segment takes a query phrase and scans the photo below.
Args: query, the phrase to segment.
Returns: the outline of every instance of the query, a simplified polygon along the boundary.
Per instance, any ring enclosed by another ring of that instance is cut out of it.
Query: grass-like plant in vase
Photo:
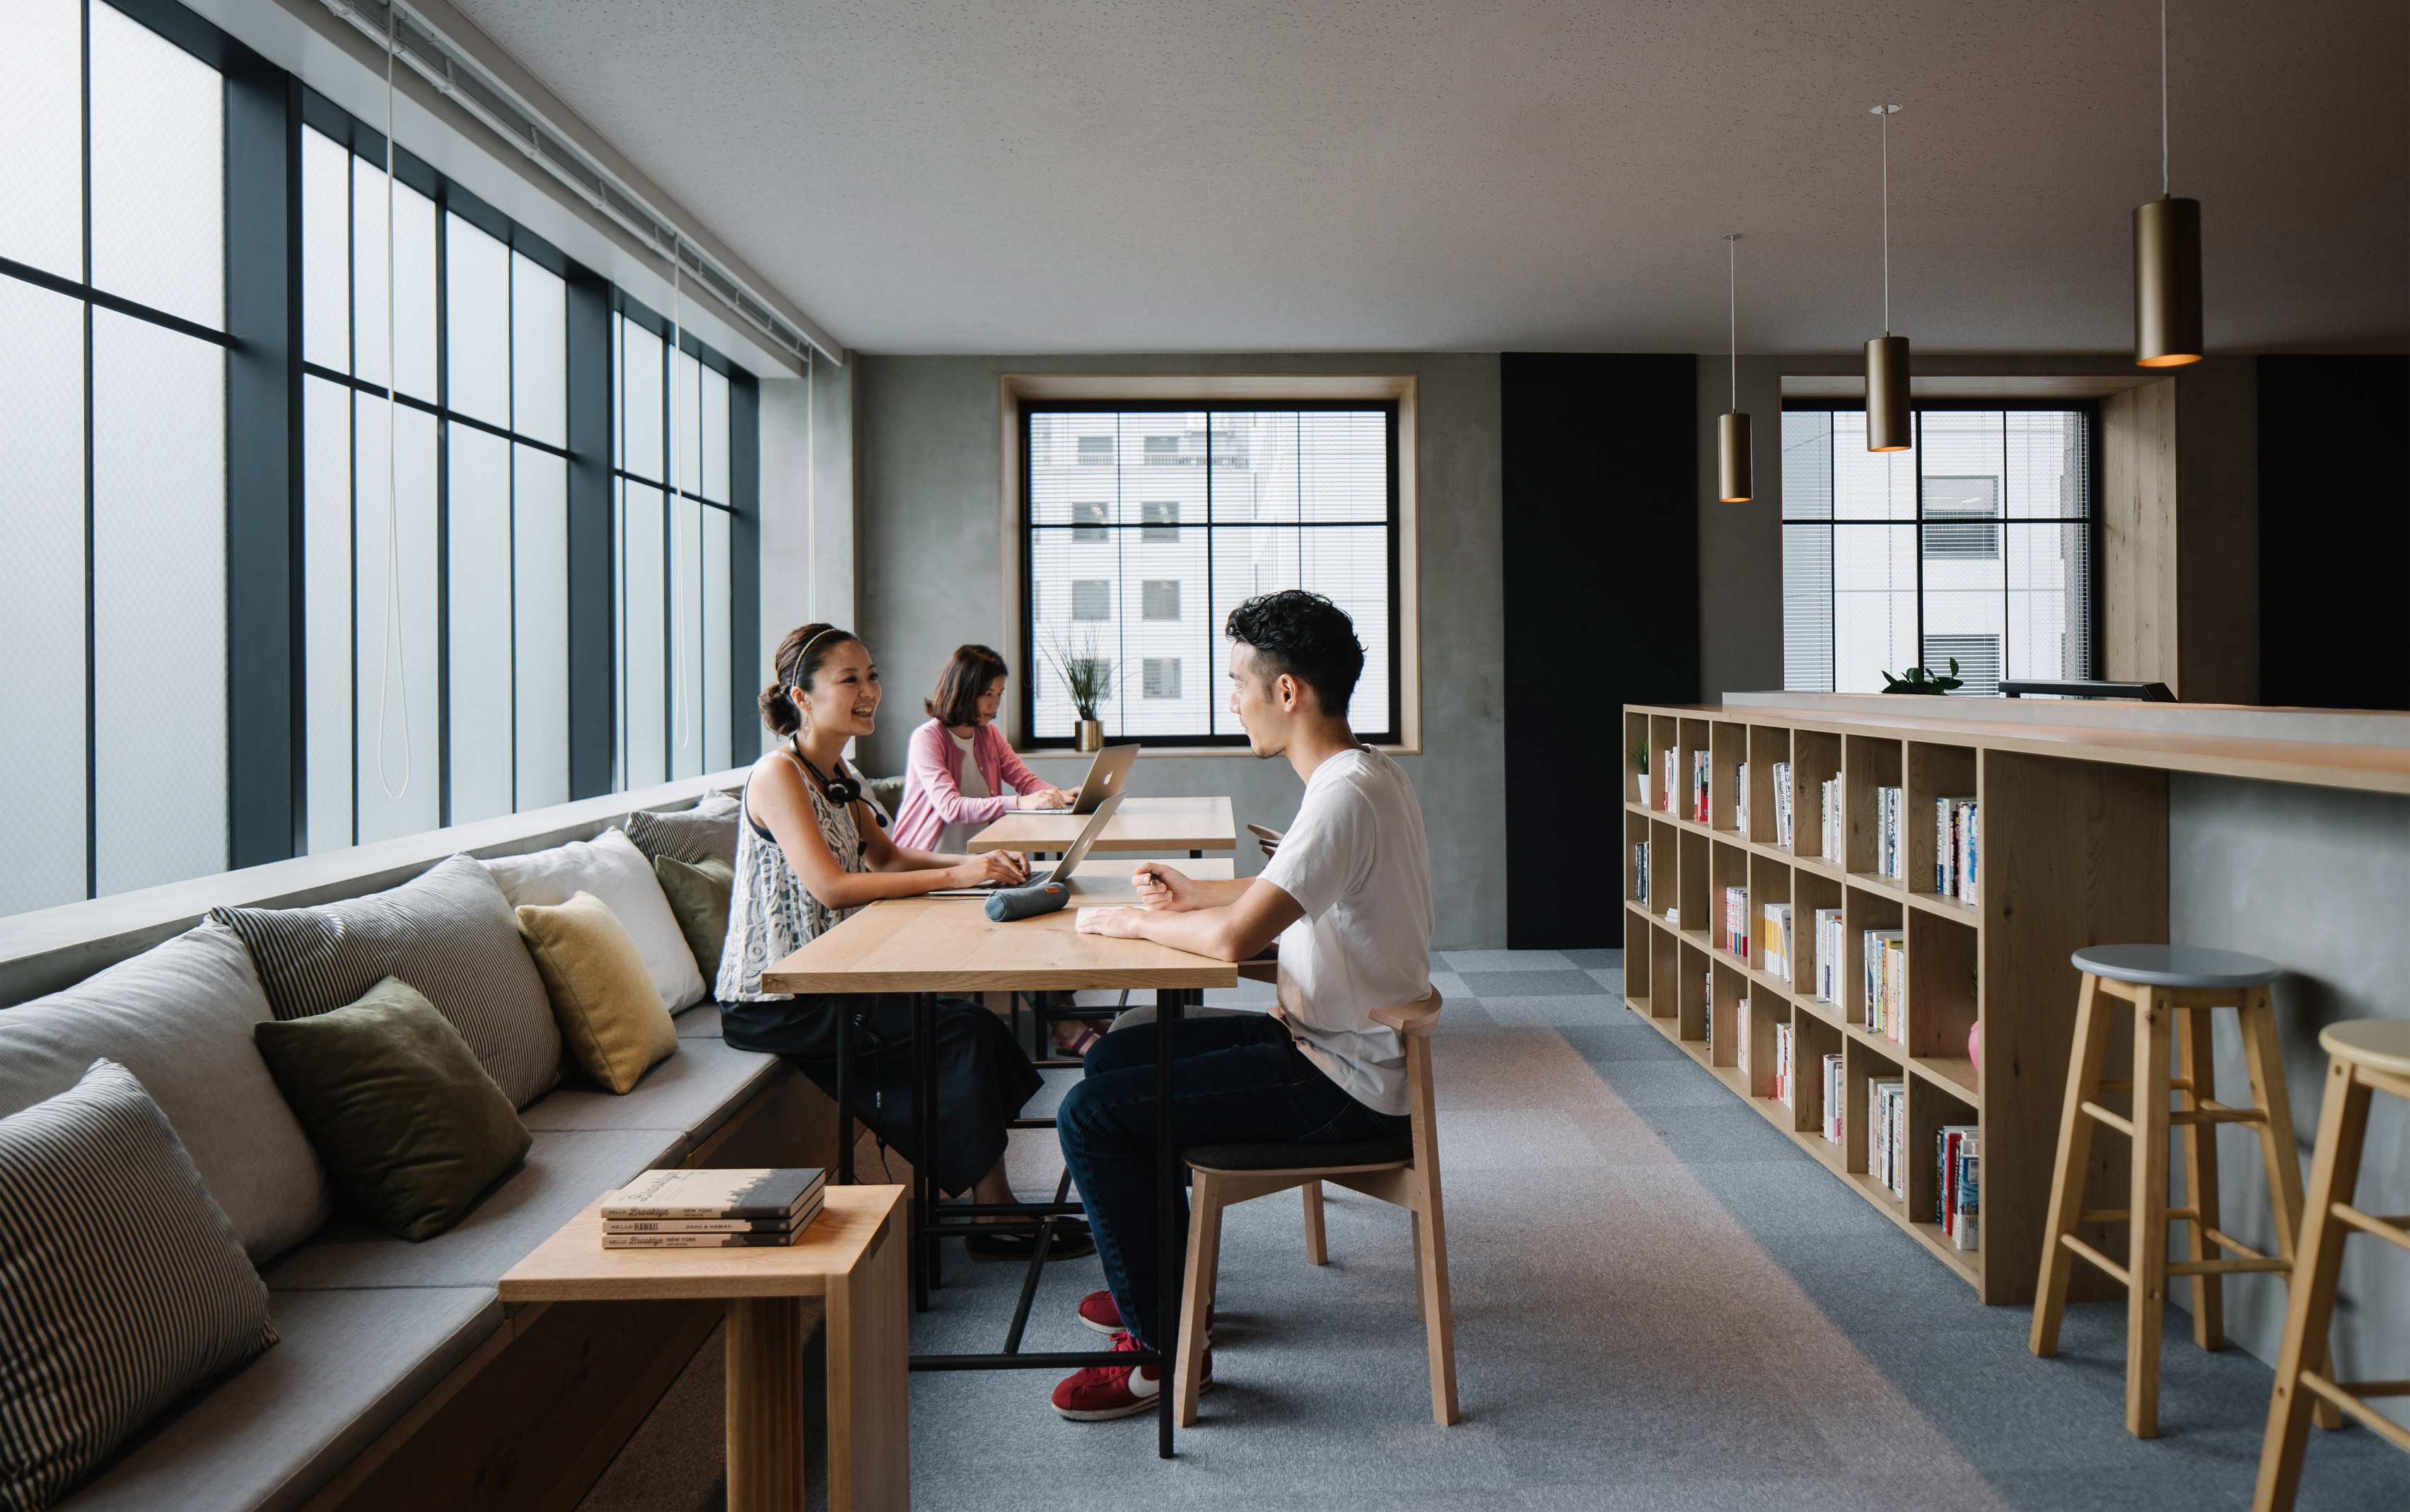
[[[1960,670],[1957,659],[1949,658],[1949,676],[1940,676],[1923,666],[1910,666],[1904,675],[1895,676],[1886,671],[1881,674],[1886,682],[1885,692],[1892,694],[1946,694],[1963,686],[1963,679],[1957,676]]]
[[[1102,703],[1110,699],[1116,670],[1113,663],[1100,655],[1093,632],[1076,638],[1065,637],[1040,648],[1074,706],[1077,721],[1078,750],[1092,751],[1101,749],[1104,737],[1096,711]]]

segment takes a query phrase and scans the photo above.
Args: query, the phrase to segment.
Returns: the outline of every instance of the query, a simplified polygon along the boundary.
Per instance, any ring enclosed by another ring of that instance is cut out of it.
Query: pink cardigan
[[[1014,794],[1044,790],[1053,785],[1025,767],[994,722],[977,728],[971,753],[994,797],[965,798],[960,790],[959,749],[938,720],[931,719],[915,730],[908,740],[906,785],[890,837],[896,845],[922,850],[936,845],[949,823],[989,823],[1017,807]]]

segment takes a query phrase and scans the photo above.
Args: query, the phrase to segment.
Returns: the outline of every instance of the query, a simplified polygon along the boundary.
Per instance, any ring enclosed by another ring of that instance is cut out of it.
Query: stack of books
[[[1862,956],[1864,969],[1865,1022],[1868,1030],[1895,1042],[1901,1041],[1907,987],[1905,933],[1895,928],[1864,931]]]
[[[1645,908],[1649,904],[1649,842],[1643,841],[1634,843],[1633,849],[1634,854],[1635,900]]]
[[[1749,927],[1747,887],[1728,886],[1724,891],[1724,949],[1747,961],[1749,955]]]
[[[1965,797],[1945,797],[1937,800],[1936,893],[1971,905],[1980,901],[1977,889],[1977,800]]]
[[[1843,863],[1842,812],[1840,780],[1837,777],[1822,782],[1819,790],[1822,838],[1820,855],[1824,862],[1837,866]]]
[[[1842,996],[1840,985],[1844,954],[1842,909],[1834,908],[1815,909],[1814,914],[1816,966],[1815,995],[1823,1001],[1838,1004]]]
[[[1711,764],[1710,751],[1696,749],[1692,753],[1692,763],[1691,791],[1691,820],[1703,824],[1711,823],[1709,794]]]
[[[1903,1155],[1905,1143],[1906,1082],[1894,1080],[1869,1083],[1868,1173],[1882,1184],[1897,1200],[1905,1201],[1906,1174]]]
[[[1845,1098],[1844,1055],[1838,1052],[1823,1056],[1822,1112],[1822,1133],[1826,1141],[1838,1144],[1843,1139],[1843,1113]]]
[[[1792,786],[1792,763],[1785,762],[1771,763],[1770,773],[1773,789],[1775,845],[1788,851],[1793,846],[1793,797]]]
[[[1937,1131],[1938,1162],[1938,1219],[1944,1235],[1960,1250],[1976,1250],[1979,1246],[1979,1130],[1973,1126],[1946,1126]]]
[[[1787,981],[1792,974],[1792,907],[1788,904],[1766,904],[1762,906],[1760,935],[1760,958],[1762,969]]]
[[[603,1249],[678,1249],[781,1246],[793,1244],[821,1209],[826,1177],[822,1168],[670,1170],[647,1171],[602,1205]]]
[[[1773,1078],[1773,1096],[1788,1106],[1795,1106],[1792,1083],[1794,1050],[1792,1025],[1786,1021],[1773,1025],[1774,1056]]]
[[[1662,793],[1662,807],[1670,814],[1678,813],[1676,796],[1677,752],[1675,749],[1669,748],[1662,750],[1660,789]]]
[[[1877,843],[1876,874],[1886,879],[1900,880],[1904,879],[1904,845],[1901,825],[1903,790],[1895,787],[1877,787],[1875,791],[1876,839]]]

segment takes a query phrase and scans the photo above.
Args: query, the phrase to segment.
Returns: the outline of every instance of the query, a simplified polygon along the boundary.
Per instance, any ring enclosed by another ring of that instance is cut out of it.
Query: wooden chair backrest
[[[1374,1021],[1410,1037],[1428,1039],[1434,1031],[1437,1018],[1444,1004],[1443,995],[1433,987],[1424,997],[1402,1007],[1375,1009],[1369,1014]]]

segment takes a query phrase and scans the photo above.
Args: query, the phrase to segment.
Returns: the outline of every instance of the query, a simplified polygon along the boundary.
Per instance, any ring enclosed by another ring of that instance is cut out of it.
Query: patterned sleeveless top
[[[750,812],[748,778],[740,804],[739,837],[726,941],[714,989],[714,998],[722,1002],[787,997],[759,990],[762,971],[857,910],[828,909],[799,880],[780,848]],[[821,836],[843,871],[865,872],[864,845],[851,807],[831,804],[790,748],[777,752],[795,764],[812,802]],[[839,761],[837,769],[861,783],[864,802],[878,809],[867,782]]]

